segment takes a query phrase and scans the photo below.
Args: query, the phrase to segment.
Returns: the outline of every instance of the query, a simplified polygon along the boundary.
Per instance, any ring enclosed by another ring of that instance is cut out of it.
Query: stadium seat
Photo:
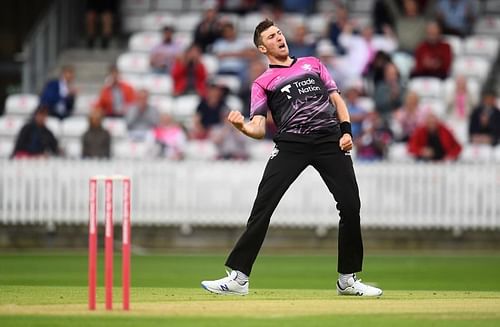
[[[150,70],[150,65],[149,54],[145,53],[135,52],[127,52],[120,55],[117,60],[117,64],[118,68],[121,73],[148,73]]]
[[[413,160],[412,156],[408,153],[407,147],[407,143],[394,143],[389,146],[387,155],[389,161],[398,162],[408,162]]]
[[[487,58],[491,61],[495,60],[498,54],[499,42],[498,37],[478,35],[474,35],[466,38],[464,42],[464,51],[465,55],[474,55],[483,56]]]
[[[307,27],[310,32],[318,36],[321,36],[326,32],[328,22],[330,18],[323,13],[316,13],[318,14],[314,14],[310,15],[306,21]]]
[[[77,138],[73,138],[71,139],[65,139],[61,142],[65,157],[73,159],[78,159],[82,157],[82,141],[80,138],[76,139]]]
[[[478,19],[474,27],[474,34],[485,35],[497,36],[497,38],[500,34],[500,16],[481,16],[483,17],[478,17]]]
[[[177,22],[178,22],[175,26],[177,31],[193,33],[196,27],[202,19],[202,14],[199,12],[186,12],[176,17]]]
[[[213,75],[217,73],[219,65],[218,59],[214,55],[204,54],[201,59],[202,62],[205,67],[206,70],[208,75]]]
[[[120,140],[112,143],[112,155],[114,158],[125,159],[142,159],[151,158],[153,155],[154,146],[147,142],[137,142],[129,140]]]
[[[109,131],[113,138],[123,138],[127,136],[127,126],[124,118],[117,118],[107,117],[103,119],[103,127],[107,129]]]
[[[479,99],[480,93],[480,86],[479,82],[475,79],[474,78],[471,78],[467,79],[467,87],[476,104]],[[444,93],[445,99],[451,99],[456,87],[456,82],[454,77],[450,77],[444,81]]]
[[[474,78],[482,83],[488,76],[491,64],[488,60],[483,57],[477,56],[464,56],[457,58],[453,61],[452,72],[452,76],[462,75],[468,78]]]
[[[196,140],[192,140],[187,143],[185,154],[187,159],[194,160],[212,160],[216,158],[217,154],[217,150],[215,146],[212,142],[208,141]]]
[[[468,122],[464,120],[460,120],[450,119],[445,121],[448,127],[452,130],[453,134],[455,137],[459,142],[459,143],[463,145],[468,143],[469,136],[468,131]]]
[[[160,31],[163,27],[168,25],[172,26],[176,26],[176,20],[174,16],[170,13],[162,12],[152,12],[143,17],[142,22],[142,30],[149,31]],[[181,1],[167,1],[168,2],[180,2]]]
[[[354,1],[350,1],[349,4],[349,11],[353,13],[355,13],[364,14],[369,16],[374,6],[375,1],[373,0],[356,0]]]
[[[0,136],[14,137],[18,134],[20,130],[27,121],[28,119],[29,118],[20,116],[12,115],[7,115],[5,116],[0,116]]]
[[[231,75],[224,75],[220,74],[222,75],[217,75],[213,78],[213,82],[219,85],[221,85],[227,87],[231,93],[236,94],[238,94],[241,88],[241,80],[237,76]]]
[[[156,108],[160,113],[167,113],[171,114],[174,101],[172,97],[164,95],[151,95],[149,98],[149,104]]]
[[[398,69],[400,73],[401,77],[404,81],[408,80],[408,79],[413,68],[415,64],[415,60],[414,57],[406,53],[400,52],[396,52],[392,54],[392,60]]]
[[[169,75],[155,74],[148,74],[143,78],[144,83],[143,87],[147,90],[152,94],[165,95],[169,95],[172,93],[173,83],[172,79]]]
[[[160,44],[162,40],[162,34],[158,31],[143,31],[135,33],[130,37],[128,45],[129,51],[142,52],[150,52],[156,45]]]
[[[87,117],[79,116],[74,116],[66,118],[62,122],[62,133],[61,133],[64,138],[81,138],[87,130],[89,126],[89,122]]]
[[[15,138],[8,138],[4,139],[0,139],[0,158],[9,158],[12,153],[13,150],[15,145]]]
[[[46,124],[47,128],[53,133],[56,138],[60,136],[62,131],[61,125],[61,121],[58,118],[54,117],[47,117]]]
[[[367,112],[373,112],[375,108],[375,103],[372,97],[359,97],[357,102],[360,108],[361,108]]]
[[[487,163],[492,161],[493,157],[493,147],[489,145],[483,145],[467,144],[463,146],[462,152],[460,158],[461,161],[471,163]]]
[[[493,150],[493,154],[494,160],[496,163],[500,163],[500,145],[497,145]]]
[[[463,47],[464,47],[462,39],[460,37],[452,35],[444,35],[444,38],[445,42],[449,44],[452,50],[453,56],[456,57],[463,55]]]
[[[195,113],[197,109],[198,104],[200,103],[200,99],[198,95],[184,95],[176,98],[174,100],[172,113],[175,119],[180,122],[184,122],[190,119]]]
[[[121,74],[121,80],[122,80],[131,85],[136,91],[145,88],[144,74],[122,73],[124,74]]]
[[[420,107],[424,110],[428,110],[433,113],[438,117],[441,119],[445,119],[446,115],[446,105],[444,99],[440,98],[421,97],[420,102]]]
[[[78,116],[87,116],[93,108],[94,104],[97,100],[97,95],[93,94],[79,94],[76,99],[75,106],[75,108],[73,114]]]
[[[9,95],[6,100],[5,107],[5,114],[12,115],[21,115],[28,116],[32,114],[37,107],[39,103],[39,97],[34,94],[29,94],[17,94]]]
[[[241,99],[237,96],[233,95],[229,95],[226,99],[226,103],[230,110],[243,111],[243,103]]]
[[[240,33],[249,32],[253,32],[258,23],[259,23],[266,18],[265,17],[262,13],[258,12],[251,12],[241,17],[238,28]]]
[[[441,98],[443,95],[443,85],[442,81],[438,78],[430,77],[418,77],[410,80],[408,85],[409,89],[417,93],[421,97]]]

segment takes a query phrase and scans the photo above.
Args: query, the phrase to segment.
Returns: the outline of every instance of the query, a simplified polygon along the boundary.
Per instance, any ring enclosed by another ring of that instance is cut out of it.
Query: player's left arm
[[[335,91],[330,93],[330,98],[331,102],[335,105],[337,112],[337,116],[341,124],[342,135],[339,141],[339,145],[342,151],[349,151],[353,148],[353,143],[350,128],[350,118],[346,103],[338,92]]]

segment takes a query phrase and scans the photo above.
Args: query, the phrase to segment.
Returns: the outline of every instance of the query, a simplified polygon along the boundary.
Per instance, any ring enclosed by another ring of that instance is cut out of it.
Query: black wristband
[[[351,123],[347,121],[343,121],[345,122],[341,122],[340,125],[341,134],[343,135],[345,134],[349,134],[352,138],[352,134]]]

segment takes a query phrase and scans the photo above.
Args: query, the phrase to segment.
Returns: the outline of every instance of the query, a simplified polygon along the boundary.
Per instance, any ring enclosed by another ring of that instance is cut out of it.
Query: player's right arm
[[[232,123],[233,126],[244,134],[252,138],[256,139],[260,139],[264,138],[266,130],[266,117],[259,115],[255,115],[249,122],[245,122],[244,117],[239,111],[231,111],[228,116],[228,121]]]

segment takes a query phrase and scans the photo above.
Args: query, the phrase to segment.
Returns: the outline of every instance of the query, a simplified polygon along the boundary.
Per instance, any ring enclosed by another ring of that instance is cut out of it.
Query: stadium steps
[[[109,70],[109,66],[115,62],[117,57],[124,51],[123,49],[113,48],[106,50],[91,50],[83,48],[72,48],[63,52],[59,58],[57,66],[51,75],[56,77],[60,69],[60,67],[66,64],[70,64],[75,67],[76,77],[76,84],[81,94],[94,94],[98,93],[102,86]]]

